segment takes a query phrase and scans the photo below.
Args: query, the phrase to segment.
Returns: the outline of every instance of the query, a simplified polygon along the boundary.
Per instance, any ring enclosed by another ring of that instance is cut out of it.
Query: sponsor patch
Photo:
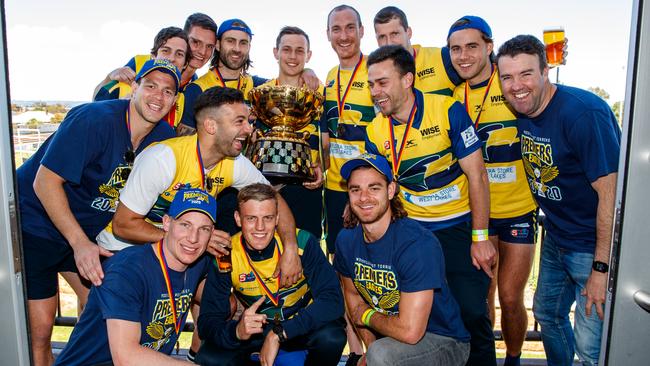
[[[476,134],[473,126],[470,126],[465,130],[461,132],[461,136],[463,140],[465,147],[468,148],[478,142],[478,137]]]
[[[335,142],[330,142],[330,156],[337,158],[349,159],[357,157],[361,154],[360,147],[356,145],[344,144],[339,143]]]
[[[411,203],[421,207],[427,207],[441,205],[453,201],[460,199],[461,195],[460,188],[456,185],[452,185],[454,186],[447,187],[427,195],[419,196],[414,195],[402,190],[402,194],[405,200]]]
[[[488,167],[487,170],[488,176],[490,183],[511,183],[516,181],[516,166],[511,166],[507,167]]]

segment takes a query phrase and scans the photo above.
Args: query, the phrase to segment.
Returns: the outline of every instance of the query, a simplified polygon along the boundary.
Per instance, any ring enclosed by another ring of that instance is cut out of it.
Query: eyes
[[[205,233],[210,234],[214,228],[210,225],[204,225],[197,228],[201,233]],[[190,222],[186,221],[180,221],[179,224],[182,228],[188,230],[192,228],[193,226]]]
[[[266,224],[267,223],[274,223],[277,216],[273,215],[267,215],[262,217],[262,222]],[[258,218],[257,216],[245,216],[244,219],[245,222],[252,224],[257,222]]]

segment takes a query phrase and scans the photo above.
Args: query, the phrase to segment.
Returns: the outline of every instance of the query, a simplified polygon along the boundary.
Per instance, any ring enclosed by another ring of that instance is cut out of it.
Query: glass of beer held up
[[[232,270],[231,250],[227,255],[218,256],[217,255],[216,260],[218,267],[218,271],[221,273],[228,273],[232,271]]]
[[[563,49],[565,41],[565,32],[563,27],[552,27],[544,30],[543,33],[543,38],[546,50],[546,56],[549,67],[559,66],[559,65],[563,64]]]

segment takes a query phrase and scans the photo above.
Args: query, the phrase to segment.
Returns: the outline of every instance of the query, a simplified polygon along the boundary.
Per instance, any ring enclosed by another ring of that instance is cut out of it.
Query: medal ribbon
[[[393,122],[399,123],[391,117],[393,116],[389,117],[390,146],[394,172],[394,175],[397,179],[399,172],[399,168],[401,163],[405,145],[412,125],[413,123],[417,108],[416,101],[414,101],[412,108],[410,112],[405,131],[401,142],[399,152],[395,148],[395,141],[396,143]]]
[[[496,73],[496,68],[493,64],[492,68],[492,72],[485,91],[480,107],[478,114],[475,121],[475,127],[477,130],[481,114],[483,110],[483,106],[487,97]],[[465,98],[465,105],[466,111],[471,119],[471,115],[469,109],[469,89],[470,87],[468,81],[466,81],[465,86],[464,94]]]
[[[199,141],[197,136],[196,154],[197,156],[199,168],[199,172],[201,177],[201,189],[205,190],[206,180],[203,162],[202,160]]]
[[[174,323],[174,327],[177,335],[179,334],[181,325],[176,306],[176,302],[174,298],[173,290],[167,264],[162,247],[164,241],[160,240],[157,245],[157,250],[159,255],[158,259],[167,289],[170,303],[172,311],[172,318]]]
[[[170,110],[166,118],[167,122],[172,128],[175,127],[175,119],[176,107],[176,103],[174,103],[174,104]]]
[[[266,285],[265,282],[257,271],[253,265],[249,255],[246,251],[243,241],[243,235],[240,239],[240,243],[242,247],[243,252],[245,253],[248,264],[253,272],[255,276],[256,281],[259,285],[267,297],[271,300],[273,304],[277,307],[279,303],[280,275],[276,280],[277,286],[277,290],[274,294]],[[276,239],[275,246],[274,257],[277,253],[278,258],[280,258],[281,254],[279,249],[279,245]]]
[[[222,87],[227,87],[223,77],[218,69],[218,67],[215,67],[214,70],[219,82],[220,82]],[[238,78],[237,90],[239,90],[241,85],[241,74]]]
[[[341,86],[340,73],[341,69],[339,64],[337,73],[337,77],[336,81],[338,87],[336,88],[337,92],[337,104],[339,116],[339,121],[341,121],[346,99],[354,79],[358,71],[363,60],[363,55],[364,54],[360,53],[359,61],[357,63],[354,68],[351,76],[348,82],[344,93],[341,99]]]

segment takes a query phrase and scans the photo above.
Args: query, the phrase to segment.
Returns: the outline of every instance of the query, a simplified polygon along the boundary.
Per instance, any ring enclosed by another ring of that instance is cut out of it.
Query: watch
[[[599,272],[603,273],[607,273],[609,269],[608,263],[607,265],[606,263],[599,261],[594,261],[592,267],[593,270]]]
[[[286,341],[287,340],[284,334],[284,329],[282,325],[279,320],[274,320],[272,331],[274,333],[278,336],[280,344]]]

